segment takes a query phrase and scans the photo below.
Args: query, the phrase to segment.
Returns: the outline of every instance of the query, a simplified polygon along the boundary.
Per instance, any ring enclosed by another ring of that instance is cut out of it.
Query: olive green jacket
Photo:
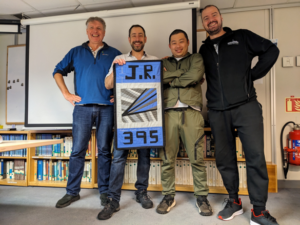
[[[170,57],[167,59],[163,59],[163,65],[166,70],[163,74],[164,94],[164,108],[174,107],[178,99],[182,102],[190,106],[200,106],[202,109],[202,91],[200,81],[203,77],[205,70],[202,57],[199,53],[193,54],[187,53],[181,60],[177,61],[174,57]]]

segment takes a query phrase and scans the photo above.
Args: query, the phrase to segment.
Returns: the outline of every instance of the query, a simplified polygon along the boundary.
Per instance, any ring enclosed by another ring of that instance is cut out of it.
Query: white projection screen
[[[73,106],[65,100],[52,75],[54,69],[57,63],[60,62],[70,49],[80,45],[88,40],[86,33],[86,20],[64,22],[50,23],[27,26],[27,57],[26,61],[27,65],[26,78],[27,83],[26,88],[25,117],[25,127],[72,127],[72,120]],[[176,29],[181,29],[187,32],[190,41],[189,52],[191,53],[196,52],[196,9],[187,9],[183,10],[143,14],[104,18],[106,25],[106,33],[103,41],[109,45],[118,49],[123,53],[127,53],[132,49],[128,41],[128,30],[134,24],[142,25],[145,29],[147,38],[147,42],[145,45],[145,50],[148,54],[156,56],[160,58],[171,54],[168,44],[169,34]],[[70,92],[74,94],[74,74],[70,73],[64,80]],[[93,15],[101,17],[100,12]]]

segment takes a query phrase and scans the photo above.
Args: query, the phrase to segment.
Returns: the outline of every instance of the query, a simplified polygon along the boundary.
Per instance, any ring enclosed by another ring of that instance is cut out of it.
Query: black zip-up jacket
[[[208,101],[207,107],[210,109],[219,110],[226,110],[246,103],[251,100],[256,99],[256,92],[252,82],[265,76],[275,63],[279,54],[279,50],[275,44],[268,40],[248,30],[243,29],[232,31],[230,28],[224,27],[224,31],[226,32],[218,45],[218,55],[209,36],[203,43],[204,43],[200,48],[199,52],[203,57],[205,67],[205,71],[207,83],[207,90],[206,97]],[[252,60],[255,56],[259,56],[259,60],[255,67],[251,69],[251,64]]]

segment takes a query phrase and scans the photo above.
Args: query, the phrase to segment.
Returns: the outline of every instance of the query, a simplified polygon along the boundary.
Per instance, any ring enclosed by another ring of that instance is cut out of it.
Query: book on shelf
[[[68,180],[69,172],[69,161],[65,161],[60,159],[58,160],[54,160],[50,159],[48,160],[34,160],[34,181],[38,180],[39,181],[66,181]],[[84,182],[91,182],[92,172],[92,160],[86,160],[84,164],[84,170],[82,178],[83,183]]]
[[[10,151],[4,152],[0,152],[0,156],[20,157],[26,157],[27,155],[27,149],[21,149],[19,150]],[[6,141],[23,140],[27,140],[27,135],[25,134],[3,134],[1,135],[3,140]]]
[[[40,156],[59,157],[67,157],[71,156],[73,144],[73,140],[72,136],[66,136],[62,137],[62,135],[60,134],[36,134],[36,138],[37,140],[48,139],[59,139],[63,138],[63,143],[64,144],[56,144],[45,146],[36,147],[35,156]],[[86,155],[87,157],[91,157],[92,153],[91,140],[90,140],[87,147]]]
[[[0,179],[6,179],[13,180],[11,179],[18,180],[25,180],[26,167],[26,163],[25,160],[21,159],[7,160],[1,159],[0,162]]]
[[[193,179],[192,168],[191,164],[189,160],[175,160],[175,184],[182,185],[193,185]],[[204,163],[206,171],[207,177],[207,185],[213,187],[224,187],[223,181],[220,173],[217,168],[215,161],[205,161]],[[128,159],[125,165],[124,179],[123,183],[135,183],[137,178],[137,160],[132,160]],[[152,160],[150,165],[149,176],[149,184],[161,184],[161,166],[163,162],[161,161]],[[238,162],[239,174],[240,183],[239,186],[241,188],[247,188],[246,179],[246,162]]]

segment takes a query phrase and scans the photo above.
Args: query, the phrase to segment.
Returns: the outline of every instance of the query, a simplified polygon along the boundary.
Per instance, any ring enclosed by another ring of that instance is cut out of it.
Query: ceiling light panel
[[[58,9],[62,7],[68,7],[72,6],[75,7],[80,4],[75,0],[46,0],[48,1],[44,0],[22,0],[27,3],[33,7],[38,10],[39,10]]]
[[[22,1],[20,0],[15,0],[3,1],[4,0],[0,1],[0,14],[14,14],[22,12],[33,11],[34,9]]]
[[[86,12],[85,8],[79,7],[75,10],[74,11],[74,7],[63,7],[65,8],[52,9],[48,10],[44,10],[40,11],[45,15],[48,16],[52,16],[61,15],[70,14]]]
[[[165,4],[173,3],[184,2],[183,0],[131,0],[131,1],[134,5],[135,6],[148,6],[152,5]]]
[[[119,2],[113,2],[100,4],[96,4],[84,5],[84,8],[88,10],[90,12],[96,11],[107,10],[119,9],[133,7],[133,6],[130,1],[123,1]]]
[[[78,0],[78,3],[79,1],[82,5],[97,4],[107,3],[114,2],[122,2],[122,0]]]
[[[204,8],[207,5],[216,5],[219,9],[232,8],[233,8],[235,0],[225,0],[227,1],[221,0],[201,0],[200,7],[200,8]]]
[[[260,6],[267,5],[282,4],[287,3],[287,0],[250,0],[252,1],[246,0],[236,0],[235,7],[235,8],[242,7],[249,7]]]

